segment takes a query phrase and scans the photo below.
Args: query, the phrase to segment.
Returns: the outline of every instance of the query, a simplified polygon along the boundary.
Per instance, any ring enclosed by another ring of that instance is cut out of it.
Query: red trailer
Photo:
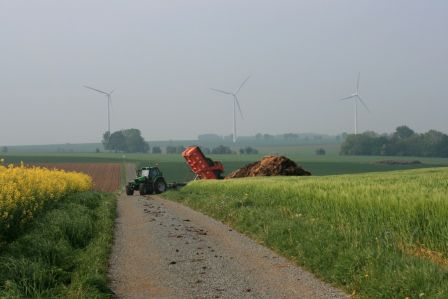
[[[224,167],[220,161],[214,161],[204,155],[198,146],[192,146],[185,149],[182,153],[182,155],[191,169],[196,175],[196,179],[222,179],[223,177]]]

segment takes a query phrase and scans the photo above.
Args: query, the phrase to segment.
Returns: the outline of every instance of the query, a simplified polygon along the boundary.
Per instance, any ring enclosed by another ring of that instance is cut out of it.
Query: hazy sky
[[[361,72],[360,93],[371,110],[371,114],[359,108],[359,130],[392,131],[397,125],[406,124],[420,132],[433,128],[448,133],[448,1],[354,1],[278,1],[242,0],[122,1],[0,0],[0,144],[29,144],[97,142],[107,127],[106,98],[80,86],[85,84],[106,90],[117,89],[113,95],[112,130],[134,127],[140,129],[147,140],[193,138],[202,133],[230,134],[232,130],[232,98],[210,91],[210,87],[234,91],[248,75],[252,76],[239,94],[245,120],[238,119],[239,134],[299,132],[336,133],[353,131],[354,103],[337,101],[355,91],[357,72]]]

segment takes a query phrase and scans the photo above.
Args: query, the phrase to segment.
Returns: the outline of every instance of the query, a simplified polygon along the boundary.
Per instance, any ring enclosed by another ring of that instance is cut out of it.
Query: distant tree
[[[255,136],[256,139],[259,140],[263,139],[263,134],[259,133],[258,132]]]
[[[176,146],[167,146],[166,149],[166,153],[169,154],[176,154],[177,148]]]
[[[417,134],[411,129],[405,126],[399,126],[393,134],[387,135],[379,135],[373,132],[366,132],[362,134],[354,135],[348,135],[341,146],[341,154],[346,155],[378,155],[401,156],[415,156],[438,157],[448,157],[448,135],[434,130],[431,130],[423,134]]]
[[[140,130],[136,129],[127,129],[114,132],[110,135],[108,131],[103,134],[103,144],[106,150],[111,150],[117,152],[128,152],[131,153],[140,152],[144,153],[149,151],[149,146],[147,142],[142,138]]]
[[[316,149],[315,153],[317,154],[315,155],[326,155],[326,152],[324,148],[320,148]]]
[[[109,140],[110,138],[110,132],[108,131],[103,134],[103,138],[102,142],[104,147],[106,150],[110,150]]]
[[[210,148],[206,147],[201,147],[202,152],[206,155],[210,154],[211,152]]]
[[[186,148],[182,145],[178,145],[180,146],[177,146],[176,151],[176,153],[181,154],[185,149]]]
[[[239,151],[240,154],[257,154],[259,153],[258,150],[249,146],[245,148],[240,148]]]
[[[228,147],[223,145],[221,145],[211,150],[212,154],[232,154],[232,150]]]
[[[269,134],[264,134],[263,137],[265,140],[270,140],[274,138],[275,137]]]
[[[7,153],[9,149],[8,148],[7,146],[3,146],[2,149],[2,153]]]
[[[246,150],[246,154],[250,154],[254,155],[259,153],[257,149],[251,147],[247,147]]]
[[[98,148],[96,148],[95,151],[96,153],[100,153],[100,149]]]
[[[122,133],[125,138],[126,144],[126,152],[134,153],[135,152],[140,152],[144,153],[148,152],[149,148],[148,144],[141,135],[141,134],[140,130],[136,129],[128,129],[126,130],[122,130]]]
[[[154,154],[158,154],[162,153],[162,151],[160,147],[158,146],[153,146],[152,149],[152,153]]]
[[[396,131],[394,135],[400,139],[405,139],[410,137],[416,133],[413,130],[406,126],[400,126],[396,128]]]
[[[294,133],[285,133],[284,135],[283,133],[283,138],[286,140],[298,139],[299,135]]]
[[[127,148],[126,139],[122,131],[117,131],[113,133],[112,133],[109,138],[108,141],[108,150],[112,150],[116,152],[126,152]]]
[[[223,140],[228,141],[232,141],[233,139],[233,134],[229,134],[231,135],[224,136],[223,139]]]

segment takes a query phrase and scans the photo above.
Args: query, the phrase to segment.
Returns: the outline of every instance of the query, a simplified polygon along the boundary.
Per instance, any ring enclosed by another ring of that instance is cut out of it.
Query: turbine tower
[[[84,85],[83,87],[87,88],[100,93],[106,95],[107,99],[107,103],[108,121],[108,131],[110,136],[111,131],[110,130],[110,108],[112,105],[111,95],[115,91],[113,90],[109,92],[102,91],[98,89]]]
[[[231,95],[233,98],[233,143],[235,143],[237,139],[237,134],[236,113],[236,108],[237,106],[242,119],[244,119],[242,111],[237,96],[239,92],[248,80],[249,80],[250,76],[248,76],[241,84],[238,89],[234,92],[230,92],[213,88],[211,88],[211,90],[228,95]]]
[[[357,115],[358,111],[358,101],[363,105],[368,112],[370,112],[369,108],[367,106],[359,95],[359,89],[360,77],[360,73],[358,73],[357,84],[356,88],[356,92],[349,96],[344,98],[340,99],[341,101],[345,100],[354,99],[355,109],[354,123],[355,125],[355,135],[358,134],[358,119]]]

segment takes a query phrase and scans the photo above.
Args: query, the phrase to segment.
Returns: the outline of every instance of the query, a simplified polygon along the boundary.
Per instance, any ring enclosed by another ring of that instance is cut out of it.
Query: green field
[[[192,183],[179,191],[166,193],[166,197],[186,204],[228,224],[303,266],[325,280],[363,298],[448,298],[448,168],[427,169],[364,174],[317,177],[287,177],[251,178],[220,181],[200,181]]]
[[[228,173],[247,164],[258,160],[263,156],[269,154],[280,154],[285,155],[295,161],[316,176],[327,175],[372,172],[443,166],[448,166],[448,158],[432,158],[398,157],[358,156],[339,156],[339,145],[329,145],[276,146],[278,147],[270,146],[260,147],[260,155],[210,155],[211,159],[220,160],[223,162],[227,174]],[[150,164],[158,164],[164,173],[169,182],[175,181],[179,182],[191,180],[194,176],[188,168],[180,154],[133,154],[111,153],[44,153],[40,152],[20,153],[11,153],[1,154],[6,163],[20,163],[22,160],[24,163],[67,162],[79,163],[114,162],[121,161],[135,163],[139,165]],[[381,160],[420,160],[423,164],[413,165],[387,165],[374,163]],[[319,147],[324,147],[328,154],[324,156],[316,156],[314,150]]]

